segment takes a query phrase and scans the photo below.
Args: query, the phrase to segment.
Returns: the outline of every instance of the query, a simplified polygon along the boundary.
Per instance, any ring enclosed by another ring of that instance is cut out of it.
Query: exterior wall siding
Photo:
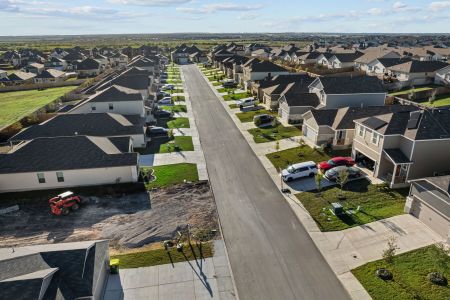
[[[117,102],[87,102],[81,106],[75,109],[70,112],[71,114],[88,113],[115,113],[125,115],[139,115],[143,118],[145,116],[144,101],[125,101],[123,102],[119,101]],[[109,108],[109,104],[113,104],[113,108],[111,111]],[[95,110],[92,110],[92,106],[96,108]]]
[[[326,94],[325,104],[326,108],[331,108],[354,107],[380,106],[385,105],[385,100],[386,94],[354,94],[342,95]]]

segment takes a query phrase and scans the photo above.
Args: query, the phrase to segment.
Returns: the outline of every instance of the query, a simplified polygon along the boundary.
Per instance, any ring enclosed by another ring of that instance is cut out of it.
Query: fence
[[[32,84],[28,84],[9,86],[0,86],[0,93],[3,92],[23,91],[39,89],[54,88],[59,87],[72,86],[76,86],[80,85],[85,82],[85,79],[78,79],[76,80],[72,80],[60,82],[48,83]]]

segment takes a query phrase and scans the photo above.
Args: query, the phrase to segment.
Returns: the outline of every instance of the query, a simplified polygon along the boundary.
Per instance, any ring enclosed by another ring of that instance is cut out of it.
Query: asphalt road
[[[187,91],[190,96],[211,183],[217,205],[223,233],[238,293],[240,299],[316,299],[320,300],[333,299],[350,299],[347,293],[282,195],[222,105],[220,101],[195,65],[182,66],[186,82]]]

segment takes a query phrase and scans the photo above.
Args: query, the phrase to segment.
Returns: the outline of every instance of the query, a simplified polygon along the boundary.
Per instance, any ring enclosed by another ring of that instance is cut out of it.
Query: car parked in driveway
[[[170,97],[164,97],[164,98],[158,101],[157,104],[160,105],[172,105],[172,98]]]
[[[171,118],[173,116],[173,112],[172,112],[165,110],[159,110],[159,109],[153,112],[153,116],[156,118]]]
[[[321,162],[318,164],[318,168],[323,172],[338,166],[352,166],[356,163],[355,162],[351,157],[335,157],[331,159],[330,160]]]
[[[242,110],[243,108],[250,107],[255,107],[257,104],[257,100],[256,100],[252,97],[248,97],[250,98],[246,98],[236,101],[236,105]]]
[[[354,179],[352,178],[356,178],[361,177],[362,173],[361,170],[355,167],[339,166],[337,166],[325,172],[324,177],[330,181],[331,181],[335,182],[342,171],[345,170],[348,172],[348,177]]]
[[[274,116],[267,114],[262,114],[258,115],[255,115],[253,119],[255,125],[260,126],[266,125],[271,123],[275,118]]]
[[[162,90],[174,90],[175,88],[176,87],[172,84],[165,84],[162,86]]]
[[[295,164],[289,166],[285,169],[281,171],[281,175],[284,182],[290,182],[296,179],[302,178],[305,177],[312,177],[316,174],[318,173],[317,167],[314,161],[309,161],[308,162],[304,162]]]
[[[222,84],[223,87],[226,88],[233,88],[237,87],[238,83],[233,80],[225,80]]]
[[[147,133],[146,131],[147,136],[155,138],[160,137],[165,137],[168,135],[169,129],[163,127],[153,126],[148,126],[147,129]]]

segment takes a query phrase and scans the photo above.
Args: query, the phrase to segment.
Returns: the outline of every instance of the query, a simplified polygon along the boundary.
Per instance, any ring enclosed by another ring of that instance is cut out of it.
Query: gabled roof
[[[91,58],[88,58],[82,61],[77,64],[77,70],[90,70],[99,69],[101,64],[100,63],[100,62],[96,60]]]
[[[356,61],[354,62],[367,64],[378,58],[382,58],[393,51],[393,49],[386,48],[380,47],[375,47],[373,48],[368,48],[363,55],[354,60]]]
[[[448,66],[448,64],[444,62],[438,61],[422,61],[412,60],[398,65],[392,66],[388,68],[389,70],[394,71],[406,73],[415,73],[434,72],[447,66]]]
[[[343,63],[350,62],[354,62],[355,60],[363,55],[363,53],[359,52],[355,52],[357,53],[337,53],[332,56],[332,57],[336,57],[339,61]]]
[[[407,62],[411,60],[410,58],[378,58],[377,60],[386,68],[397,65]]]
[[[271,62],[267,61],[262,61],[255,59],[253,59],[248,61],[248,62],[244,64],[244,67],[248,67],[251,71],[252,72],[288,72],[288,70]]]
[[[25,81],[33,78],[36,77],[36,74],[30,72],[30,73],[19,71],[17,71],[12,74],[8,75],[9,80],[12,81]]]
[[[41,74],[38,75],[34,78],[56,78],[65,76],[65,72],[60,71],[55,69],[49,69],[42,71]]]
[[[305,84],[309,85],[316,79],[311,77],[305,73],[292,73],[290,74],[282,75],[278,75],[258,81],[259,87],[261,88],[265,88],[274,86],[280,84],[287,84],[293,82],[305,82]]]
[[[11,151],[5,154],[0,154],[0,174],[54,171],[58,171],[82,169],[102,168],[137,165],[137,153],[122,153],[108,138],[102,137],[77,136],[71,137],[39,138],[16,145]]]
[[[89,102],[99,102],[130,101],[143,101],[142,95],[139,91],[118,85],[115,84],[100,92],[94,95],[89,98]]]
[[[352,77],[346,76],[339,77],[322,77],[316,78],[314,82],[310,85],[317,85],[319,82],[326,94],[355,94],[360,93],[364,94],[373,93],[385,93],[385,90],[381,82],[377,77],[367,76]]]
[[[112,113],[97,113],[95,114],[60,114],[38,125],[33,125],[21,131],[10,139],[12,141],[18,141],[31,140],[36,138],[45,137],[72,136],[82,135],[106,137],[126,135],[144,134],[143,125],[140,116],[136,115],[125,116]]]

